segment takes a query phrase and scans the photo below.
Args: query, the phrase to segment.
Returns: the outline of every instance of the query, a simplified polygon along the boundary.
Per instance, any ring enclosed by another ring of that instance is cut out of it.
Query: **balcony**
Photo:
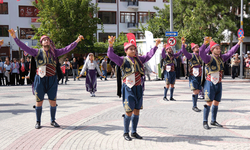
[[[127,23],[127,28],[130,29],[137,29],[138,25],[138,23]]]
[[[133,9],[138,9],[139,7],[139,1],[137,0],[128,0],[128,6],[127,4],[128,8]]]

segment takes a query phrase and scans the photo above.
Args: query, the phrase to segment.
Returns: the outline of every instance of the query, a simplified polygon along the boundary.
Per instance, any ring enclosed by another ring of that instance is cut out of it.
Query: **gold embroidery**
[[[127,112],[131,112],[132,111],[130,107],[129,108],[127,99],[125,99],[124,106],[125,111]]]
[[[193,61],[194,64],[198,62],[194,60]]]
[[[130,72],[131,70],[131,68],[125,68],[126,73],[127,72]]]
[[[36,101],[39,102],[41,101],[39,97],[36,95],[38,94],[35,90],[35,93]]]
[[[206,101],[210,101],[210,98],[209,98],[207,90],[206,90],[204,94],[205,94],[205,99]]]
[[[211,66],[211,69],[214,70],[216,69],[216,66]]]
[[[43,60],[39,60],[39,64],[43,63]]]
[[[195,89],[192,84],[191,82],[190,85],[191,90],[195,90]]]

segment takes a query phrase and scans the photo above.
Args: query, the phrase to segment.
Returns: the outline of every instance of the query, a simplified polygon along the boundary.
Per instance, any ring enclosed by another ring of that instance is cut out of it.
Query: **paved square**
[[[249,90],[250,84],[250,80],[232,80],[227,76],[223,81],[223,92],[222,101],[219,106],[217,121],[222,124],[225,128],[218,128],[214,127],[210,130],[204,130],[202,124],[203,112],[199,113],[192,111],[191,91],[188,84],[188,80],[177,80],[174,97],[178,101],[162,101],[163,93],[164,81],[146,81],[146,90],[144,96],[143,110],[141,111],[138,132],[145,139],[141,140],[134,139],[130,142],[123,140],[123,120],[122,115],[124,112],[121,99],[116,96],[116,79],[109,79],[109,81],[104,81],[98,80],[96,97],[91,97],[85,90],[85,79],[83,78],[79,81],[73,81],[71,78],[67,85],[59,85],[57,100],[58,106],[56,115],[57,121],[61,126],[61,128],[54,128],[50,126],[50,115],[49,104],[46,96],[43,107],[42,122],[41,121],[42,128],[38,130],[34,128],[36,120],[35,111],[32,107],[35,103],[35,98],[32,94],[30,86],[0,86],[0,149],[22,149],[26,150],[31,149],[84,149],[97,150],[138,149],[142,150],[165,149],[232,149],[250,149],[250,94]],[[202,100],[198,100],[198,107],[202,110],[205,102]],[[210,112],[209,121],[211,117]]]

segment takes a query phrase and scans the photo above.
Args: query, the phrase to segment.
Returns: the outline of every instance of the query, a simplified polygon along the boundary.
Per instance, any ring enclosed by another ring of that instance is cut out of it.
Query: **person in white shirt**
[[[86,85],[85,83],[86,87],[86,91],[89,92],[91,97],[95,97],[95,93],[97,90],[96,85],[97,87],[97,73],[96,73],[97,71],[99,75],[103,77],[103,76],[99,68],[99,66],[96,62],[95,60],[94,62],[94,55],[93,53],[89,53],[88,57],[87,57],[84,65],[79,77],[80,77],[85,74],[83,73],[86,71],[87,71],[86,74],[86,81],[85,79]]]
[[[10,83],[10,75],[12,71],[11,64],[8,57],[7,56],[4,64],[4,72],[6,84],[7,85],[5,86],[10,85],[11,81]]]

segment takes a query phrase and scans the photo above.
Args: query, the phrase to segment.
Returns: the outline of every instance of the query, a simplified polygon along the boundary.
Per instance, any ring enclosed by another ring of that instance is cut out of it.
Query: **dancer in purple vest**
[[[129,43],[124,43],[124,49],[127,56],[123,57],[121,57],[115,54],[113,49],[114,37],[109,38],[109,46],[107,54],[109,58],[119,66],[120,66],[122,73],[122,78],[123,82],[122,87],[122,93],[123,105],[126,113],[124,116],[124,133],[123,135],[125,140],[130,141],[132,140],[130,136],[129,135],[129,126],[131,120],[132,122],[132,131],[131,136],[138,139],[142,139],[142,138],[137,132],[137,127],[139,119],[139,113],[141,108],[142,110],[143,106],[143,89],[141,83],[141,76],[145,74],[144,73],[143,64],[150,60],[153,56],[158,48],[157,46],[161,43],[160,39],[158,39],[157,38],[155,47],[150,50],[147,54],[142,56],[138,56],[137,48],[134,34],[128,32],[127,36]]]
[[[192,91],[193,91],[192,98],[193,105],[192,110],[196,112],[200,112],[201,110],[197,107],[197,103],[198,95],[201,89],[202,89],[201,85],[202,77],[202,61],[199,55],[199,51],[205,49],[205,53],[208,53],[210,50],[209,46],[206,50],[206,45],[204,44],[200,47],[196,44],[195,43],[191,43],[191,48],[193,52],[193,53],[188,53],[185,47],[185,39],[183,36],[182,41],[182,51],[183,53],[189,61],[190,62],[188,62],[190,70],[189,68],[190,75],[189,78],[189,85]]]
[[[45,93],[47,93],[49,100],[50,104],[51,124],[52,126],[57,127],[61,127],[55,121],[56,109],[57,105],[56,102],[56,98],[58,86],[56,71],[57,57],[65,54],[69,52],[75,48],[80,40],[84,37],[81,35],[78,36],[77,40],[72,43],[66,47],[61,49],[56,49],[52,41],[49,37],[44,35],[40,38],[40,42],[42,46],[42,48],[41,49],[37,49],[31,48],[27,46],[17,38],[16,39],[15,31],[12,29],[9,31],[14,40],[19,47],[35,58],[37,70],[36,75],[34,81],[34,89],[36,100],[36,113],[37,121],[35,126],[36,130],[41,128],[41,122],[42,106],[44,98]]]
[[[208,124],[208,118],[210,110],[210,107],[212,107],[211,125],[219,127],[224,127],[216,121],[218,106],[221,100],[222,92],[222,82],[221,84],[224,67],[224,62],[231,58],[232,55],[237,51],[240,46],[240,43],[244,40],[242,40],[244,37],[239,38],[239,40],[237,44],[231,48],[231,50],[227,52],[228,53],[222,55],[220,45],[211,40],[212,39],[207,37],[204,39],[204,43],[206,44],[210,42],[210,49],[212,53],[211,55],[207,55],[205,51],[205,49],[201,49],[199,53],[202,59],[206,65],[206,76],[207,74],[206,80],[204,86],[204,90],[206,105],[204,105],[203,118],[203,126],[206,130],[211,129]]]

